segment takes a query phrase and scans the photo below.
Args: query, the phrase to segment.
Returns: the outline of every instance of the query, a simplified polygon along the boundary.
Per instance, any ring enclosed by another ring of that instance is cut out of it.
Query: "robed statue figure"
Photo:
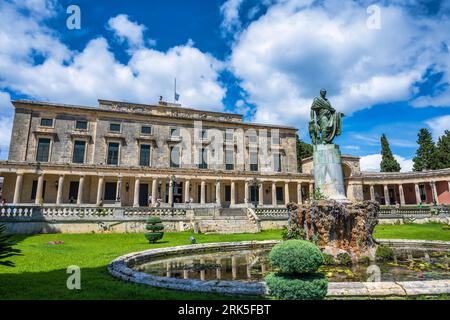
[[[341,120],[344,114],[336,111],[326,97],[327,90],[321,88],[320,97],[316,97],[313,102],[311,109],[311,116],[309,126],[309,131],[313,145],[322,144],[331,144],[334,138],[342,133],[342,122]]]

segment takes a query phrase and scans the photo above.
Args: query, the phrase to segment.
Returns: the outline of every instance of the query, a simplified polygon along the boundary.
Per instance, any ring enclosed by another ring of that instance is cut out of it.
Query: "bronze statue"
[[[311,109],[311,116],[309,124],[309,130],[310,136],[314,145],[321,144],[331,144],[334,138],[342,133],[342,123],[341,118],[345,116],[344,114],[336,111],[326,97],[327,90],[321,88],[320,97],[316,97],[313,102]]]

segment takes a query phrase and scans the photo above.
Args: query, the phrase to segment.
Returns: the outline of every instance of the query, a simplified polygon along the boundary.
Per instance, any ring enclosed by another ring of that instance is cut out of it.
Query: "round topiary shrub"
[[[151,217],[147,219],[147,222],[146,229],[150,231],[150,232],[145,233],[145,237],[149,242],[154,243],[159,240],[163,238],[164,232],[163,233],[164,227],[163,223],[162,225],[162,220],[158,217]]]
[[[291,274],[296,273],[300,274],[316,272],[320,266],[324,263],[323,256],[319,248],[312,243],[302,240],[289,240],[280,243],[274,246],[269,255],[270,262],[275,267],[279,268],[281,273]]]
[[[328,283],[326,277],[322,274],[303,275],[299,276],[290,275],[286,275],[278,273],[270,273],[265,278],[266,283],[270,289],[270,294],[280,299],[291,300],[320,300],[324,299],[327,293]]]

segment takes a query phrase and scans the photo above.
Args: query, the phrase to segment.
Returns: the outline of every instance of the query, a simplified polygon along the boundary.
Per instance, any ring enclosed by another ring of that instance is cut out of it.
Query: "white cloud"
[[[0,91],[0,160],[8,159],[8,154],[10,142],[12,127],[13,120],[12,113],[12,106],[10,102],[10,97],[8,93]]]
[[[322,4],[317,5],[311,1],[285,0],[272,5],[266,13],[247,27],[236,40],[230,60],[230,69],[241,81],[241,85],[248,95],[248,102],[257,105],[256,121],[289,124],[299,127],[308,120],[311,102],[322,87],[327,88],[331,102],[337,109],[349,113],[381,103],[410,100],[417,91],[415,85],[432,65],[438,70],[450,73],[448,52],[442,49],[442,43],[448,40],[449,21],[444,17],[433,20],[414,16],[407,9],[394,5],[387,5],[381,8],[382,25],[380,30],[373,30],[366,28],[367,6],[353,2],[340,2],[326,1]]]
[[[368,155],[361,157],[360,163],[361,169],[362,171],[371,172],[379,172],[380,170],[380,165],[382,158],[381,154],[371,154],[373,155]],[[394,157],[399,163],[401,167],[401,172],[411,172],[413,168],[413,163],[412,159],[407,159],[398,155],[394,155]]]
[[[53,30],[45,27],[45,23],[25,15],[15,6],[9,3],[1,3],[0,11],[0,89],[7,89],[37,100],[90,105],[96,105],[98,98],[122,100],[143,103],[155,103],[160,95],[171,102],[173,95],[173,80],[177,78],[179,91],[183,105],[209,110],[223,110],[222,100],[225,96],[226,90],[219,81],[219,75],[224,65],[212,56],[195,48],[191,40],[186,44],[173,47],[164,52],[141,46],[129,52],[130,56],[128,61],[122,63],[116,59],[106,39],[102,37],[91,40],[81,52],[73,51],[61,42]],[[121,18],[112,23],[119,35],[134,45],[141,44],[143,27]],[[35,63],[36,54],[41,59],[39,64]]]
[[[239,17],[239,13],[243,0],[228,0],[224,2],[220,8],[220,11],[223,18],[221,25],[222,30],[224,34],[237,32],[241,26],[241,22]]]
[[[113,30],[115,34],[121,42],[127,41],[131,47],[142,47],[144,44],[144,32],[147,28],[143,25],[130,21],[128,15],[121,14],[108,20],[108,27]],[[150,42],[154,45],[154,39]]]
[[[445,134],[445,130],[450,130],[450,115],[444,115],[446,116],[442,116],[431,119],[425,122],[430,128],[431,129],[434,140],[437,142],[439,138],[440,137]]]

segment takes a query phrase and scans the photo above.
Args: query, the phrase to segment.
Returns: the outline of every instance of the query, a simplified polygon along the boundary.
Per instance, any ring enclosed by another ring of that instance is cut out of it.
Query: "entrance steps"
[[[199,232],[204,233],[217,233],[221,234],[244,233],[255,233],[260,232],[259,225],[249,218],[247,213],[247,209],[243,208],[225,208],[219,210],[219,215],[211,217],[206,218],[196,219],[196,224],[197,222]]]

